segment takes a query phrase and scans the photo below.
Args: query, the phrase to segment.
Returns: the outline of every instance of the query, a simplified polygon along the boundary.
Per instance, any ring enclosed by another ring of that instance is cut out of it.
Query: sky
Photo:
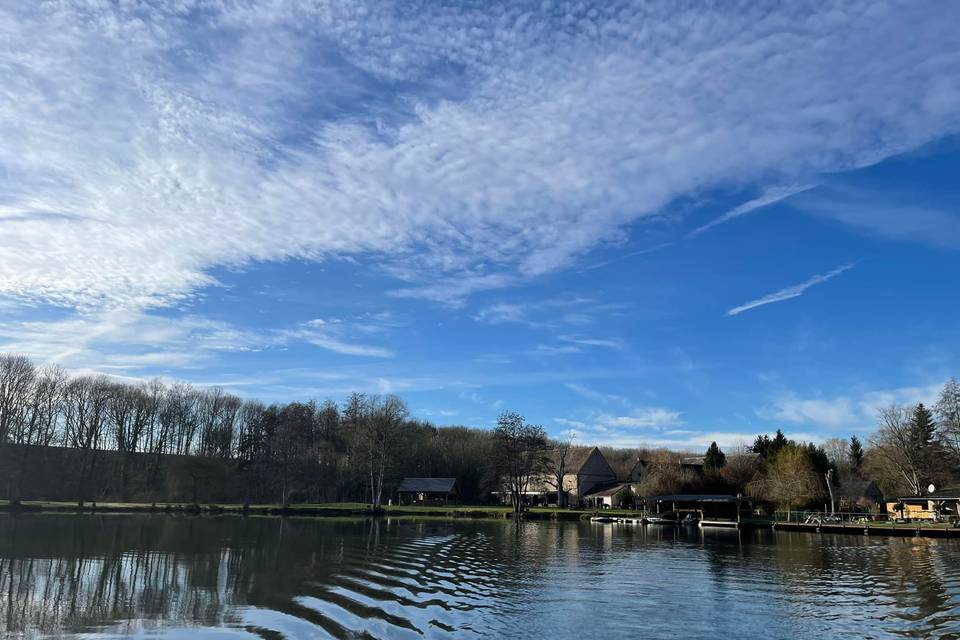
[[[960,4],[932,2],[653,3],[526,2],[156,2],[0,2],[0,350],[133,381],[159,377],[215,386],[265,401],[343,399],[351,391],[400,394],[414,416],[438,423],[488,427],[508,408],[576,443],[701,449],[714,440],[727,447],[781,427],[791,437],[813,441],[871,433],[878,409],[893,402],[931,402],[945,380],[960,373],[960,52],[956,34]]]

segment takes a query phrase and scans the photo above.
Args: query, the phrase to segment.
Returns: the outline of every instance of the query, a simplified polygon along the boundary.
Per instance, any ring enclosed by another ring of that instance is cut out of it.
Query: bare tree
[[[17,429],[23,418],[23,413],[29,402],[29,397],[37,375],[36,367],[27,357],[20,355],[0,355],[0,445],[9,442],[13,434]]]
[[[409,414],[406,404],[397,396],[390,395],[383,398],[374,396],[367,399],[357,434],[359,445],[357,449],[366,470],[372,508],[376,510],[381,508],[384,480],[395,452],[400,429]]]
[[[769,500],[788,510],[806,505],[823,496],[822,486],[811,462],[809,454],[805,447],[788,444],[780,450],[768,465],[766,472],[748,486],[749,492],[754,496]]]
[[[918,437],[912,418],[915,409],[901,405],[892,405],[878,412],[878,429],[871,439],[871,443],[875,451],[875,455],[896,472],[914,495],[920,495],[928,477],[928,466],[930,458],[929,443]]]
[[[549,484],[553,485],[556,491],[557,497],[557,506],[561,508],[566,507],[566,493],[564,489],[564,477],[567,473],[567,461],[573,445],[573,436],[557,441],[553,444],[553,449],[545,458],[545,469],[549,477]]]
[[[518,520],[523,508],[523,499],[528,489],[532,477],[543,473],[545,452],[547,445],[546,434],[542,426],[527,424],[523,416],[515,412],[504,412],[499,416],[494,433],[494,463],[495,473],[509,493],[515,516]]]
[[[754,480],[761,467],[760,459],[746,443],[737,443],[727,457],[726,462],[720,472],[722,478],[739,492],[744,492],[749,484]]]
[[[196,393],[196,415],[199,431],[198,455],[222,458],[230,458],[233,451],[234,426],[242,401],[237,397],[226,393],[219,386]]]
[[[829,493],[830,503],[830,512],[832,516],[835,512],[835,502],[832,483],[833,479],[834,469],[830,467],[825,474],[825,482]]]
[[[847,474],[851,470],[851,466],[848,454],[849,448],[849,444],[848,440],[841,438],[832,438],[825,441],[822,446],[830,463],[843,475]]]
[[[934,407],[934,413],[937,419],[938,430],[942,443],[953,456],[955,464],[960,462],[960,383],[955,378],[951,378],[944,386]]]
[[[20,422],[16,426],[13,441],[19,444],[48,446],[57,438],[63,406],[63,394],[67,379],[66,373],[61,367],[54,365],[39,369],[30,388],[26,404],[23,409]]]
[[[96,467],[99,450],[103,447],[108,416],[108,407],[112,384],[104,377],[85,376],[71,380],[65,390],[64,429],[65,439],[68,444],[80,450],[77,487],[78,503],[82,508],[90,489],[88,485]]]
[[[164,414],[169,428],[168,447],[168,453],[179,455],[190,455],[194,446],[194,441],[198,427],[197,408],[199,394],[187,383],[177,382],[170,387],[166,395]]]
[[[675,460],[666,460],[662,459],[651,463],[639,484],[639,491],[641,495],[648,496],[680,493],[699,484],[701,480],[696,472],[682,466]]]

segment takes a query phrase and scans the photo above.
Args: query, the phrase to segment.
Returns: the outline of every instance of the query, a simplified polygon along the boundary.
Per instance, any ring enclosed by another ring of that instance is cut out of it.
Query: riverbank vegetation
[[[526,424],[518,414],[506,413],[496,429],[437,426],[411,417],[404,402],[395,396],[351,395],[344,403],[310,401],[269,404],[237,397],[219,388],[200,388],[155,380],[135,385],[96,375],[71,375],[56,366],[39,367],[23,356],[0,355],[0,492],[11,501],[117,502],[251,505],[276,504],[281,510],[296,504],[362,503],[374,510],[387,507],[401,477],[457,477],[461,503],[486,503],[506,479],[520,488],[534,473],[563,476],[562,457],[540,455],[545,449],[568,450],[571,442],[551,442],[541,428]],[[723,451],[714,443],[705,452],[602,448],[603,453],[621,479],[632,481],[637,496],[671,493],[742,493],[785,510],[823,505],[845,480],[874,480],[886,495],[917,495],[931,483],[944,488],[957,481],[960,464],[960,385],[953,379],[943,389],[935,406],[890,406],[880,412],[875,432],[868,438],[833,439],[821,444],[795,442],[780,431]],[[630,477],[639,458],[650,463],[642,477]],[[680,462],[692,454],[702,457],[700,468]],[[635,497],[624,491],[625,503]]]

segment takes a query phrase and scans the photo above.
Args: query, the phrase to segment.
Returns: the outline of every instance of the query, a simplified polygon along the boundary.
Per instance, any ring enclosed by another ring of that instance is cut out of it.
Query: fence
[[[773,519],[778,523],[804,524],[822,526],[861,527],[865,525],[878,526],[885,526],[907,525],[911,527],[936,525],[957,526],[959,518],[955,515],[949,516],[937,514],[930,518],[912,520],[900,518],[893,514],[854,512],[836,512],[832,513],[821,511],[776,511]]]

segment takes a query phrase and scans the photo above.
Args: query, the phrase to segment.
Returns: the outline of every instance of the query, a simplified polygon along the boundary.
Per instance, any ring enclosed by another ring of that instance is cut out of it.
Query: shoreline
[[[315,518],[361,518],[390,517],[410,519],[477,520],[512,520],[514,515],[511,508],[492,506],[386,506],[377,511],[362,503],[303,504],[284,507],[274,504],[258,504],[246,506],[239,504],[140,503],[86,503],[82,508],[75,503],[44,501],[25,501],[18,504],[0,500],[0,514],[54,513],[83,515],[92,514],[141,514],[195,516],[259,516]],[[960,539],[960,528],[926,523],[902,523],[884,522],[829,524],[806,524],[757,519],[742,521],[738,527],[723,527],[745,529],[769,528],[775,531],[791,531],[812,534],[827,533],[860,536],[923,537],[946,539]],[[631,523],[650,527],[641,511],[612,509],[598,511],[536,507],[524,512],[523,519],[537,521],[588,521],[599,518],[598,523],[609,524]]]
[[[310,517],[422,517],[458,519],[513,519],[513,510],[505,507],[475,506],[385,506],[376,511],[367,504],[357,503],[309,504],[294,504],[285,508],[277,504],[195,504],[179,502],[147,503],[89,502],[81,506],[74,502],[26,501],[16,504],[4,501],[0,505],[0,513],[68,513],[83,514],[106,513],[121,514],[126,513],[196,515],[265,515],[283,517],[299,516]],[[545,508],[534,508],[523,513],[524,519],[539,520],[582,520],[598,515],[596,510],[561,510]],[[641,511],[616,511],[617,516],[640,517]]]

